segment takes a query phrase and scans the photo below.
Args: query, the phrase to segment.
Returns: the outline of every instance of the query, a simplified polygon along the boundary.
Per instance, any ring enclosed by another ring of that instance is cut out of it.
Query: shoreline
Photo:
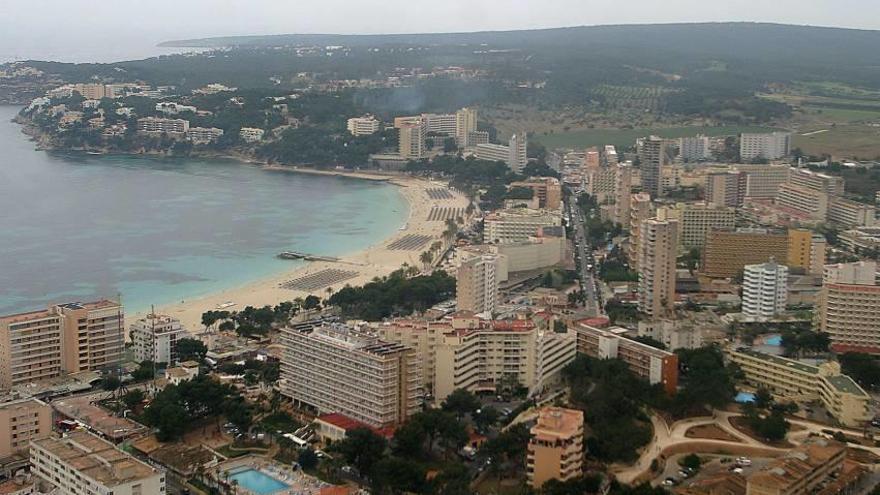
[[[450,189],[444,184],[427,179],[408,176],[386,176],[356,172],[305,170],[299,169],[285,170],[280,171],[324,175],[331,175],[364,180],[379,180],[395,185],[409,206],[409,212],[406,224],[392,235],[366,248],[339,256],[336,261],[314,261],[254,281],[173,303],[154,306],[156,312],[177,318],[190,334],[202,333],[201,315],[206,311],[217,310],[231,301],[234,305],[223,308],[232,311],[238,311],[247,306],[261,307],[312,295],[325,299],[328,295],[328,287],[334,292],[346,286],[361,286],[377,277],[384,277],[405,265],[422,267],[419,257],[433,242],[443,242],[442,234],[446,227],[444,220],[428,220],[431,211],[434,206],[465,209],[469,201],[462,193]],[[409,236],[420,236],[427,240],[417,248],[407,250],[390,248],[390,244]],[[438,200],[430,197],[426,190],[437,188],[448,189],[453,195],[453,199]],[[301,286],[296,288],[284,288],[282,284],[298,281],[302,281],[303,277],[310,277],[316,287],[308,289]],[[127,314],[127,318],[136,319],[147,315],[148,309]],[[315,279],[322,279],[330,283],[321,283]],[[268,167],[268,171],[279,171]],[[335,276],[339,272],[347,273]]]

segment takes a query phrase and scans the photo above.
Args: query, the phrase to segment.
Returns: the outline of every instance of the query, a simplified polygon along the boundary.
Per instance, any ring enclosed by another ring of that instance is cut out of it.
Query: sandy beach
[[[337,261],[311,262],[304,266],[244,285],[173,304],[155,307],[157,312],[178,318],[186,329],[194,333],[202,332],[201,316],[205,311],[218,309],[231,302],[235,304],[224,308],[230,311],[240,310],[247,306],[273,305],[311,294],[324,298],[328,295],[327,289],[337,290],[347,285],[358,286],[399,269],[404,263],[421,268],[419,257],[434,242],[442,239],[442,233],[446,228],[444,214],[463,216],[469,200],[461,193],[447,188],[445,184],[424,179],[397,175],[391,176],[356,172],[352,173],[271,167],[266,166],[270,170],[345,176],[369,180],[384,180],[399,187],[410,208],[409,218],[404,228],[385,240],[369,248],[343,256]],[[139,313],[130,315],[131,319],[144,316]]]

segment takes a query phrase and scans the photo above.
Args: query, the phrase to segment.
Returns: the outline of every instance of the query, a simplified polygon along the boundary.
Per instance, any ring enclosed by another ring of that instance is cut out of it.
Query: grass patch
[[[830,155],[835,158],[849,158],[872,159],[880,157],[880,127],[874,127],[864,124],[839,124],[822,133],[805,136],[799,134],[793,135],[793,147],[801,148],[805,153],[813,155]]]
[[[702,134],[709,136],[718,136],[735,135],[745,132],[771,132],[779,129],[761,126],[716,126],[712,127],[696,126],[656,128],[651,127],[628,129],[585,129],[567,132],[533,136],[533,139],[540,142],[550,149],[561,148],[581,148],[608,144],[628,148],[634,145],[637,138],[653,135],[658,135],[665,138],[675,138],[691,136]]]

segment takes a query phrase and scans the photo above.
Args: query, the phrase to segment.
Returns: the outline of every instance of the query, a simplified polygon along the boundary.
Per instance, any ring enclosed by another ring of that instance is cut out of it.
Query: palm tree
[[[424,265],[426,269],[430,264],[433,258],[432,254],[428,251],[424,251],[420,256],[420,260]]]

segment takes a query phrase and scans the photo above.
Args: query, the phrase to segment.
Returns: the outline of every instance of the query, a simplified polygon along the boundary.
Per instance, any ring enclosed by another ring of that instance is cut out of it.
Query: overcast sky
[[[38,56],[45,54],[73,57],[84,54],[103,59],[115,53],[135,53],[135,46],[151,46],[166,39],[249,34],[316,33],[394,33],[496,30],[583,25],[715,21],[761,21],[870,29],[880,29],[880,1],[876,0],[234,0],[0,0],[0,55]]]

